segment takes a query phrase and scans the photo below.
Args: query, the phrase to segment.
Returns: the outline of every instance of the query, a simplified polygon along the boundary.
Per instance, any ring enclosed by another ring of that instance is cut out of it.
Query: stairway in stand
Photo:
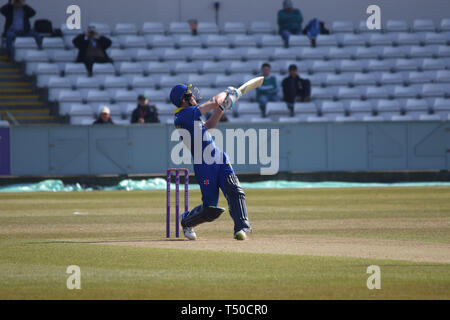
[[[58,118],[50,114],[50,109],[48,105],[33,86],[32,81],[22,72],[19,64],[9,60],[5,53],[0,53],[0,119],[9,121],[12,124],[54,124],[59,123]]]

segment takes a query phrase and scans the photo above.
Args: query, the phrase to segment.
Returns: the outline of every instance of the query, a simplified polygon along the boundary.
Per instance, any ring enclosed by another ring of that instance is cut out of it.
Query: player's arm
[[[212,114],[209,118],[204,124],[205,128],[208,130],[216,127],[221,118],[224,113],[224,111],[219,108],[218,108],[214,110]]]
[[[218,94],[204,103],[198,107],[198,108],[203,116],[204,115],[211,110],[216,109],[220,108],[218,107],[223,104],[227,96],[227,94],[225,91]]]

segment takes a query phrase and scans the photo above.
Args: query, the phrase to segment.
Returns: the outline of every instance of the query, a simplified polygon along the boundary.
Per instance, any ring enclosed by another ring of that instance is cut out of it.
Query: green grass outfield
[[[196,241],[165,239],[165,191],[103,191],[60,193],[0,193],[0,299],[450,299],[450,187],[396,187],[389,188],[289,189],[247,190],[247,203],[253,231],[248,241],[239,242],[232,239],[232,221],[227,212],[216,221],[195,228],[200,239]],[[81,290],[68,290],[66,269],[70,264],[81,267]],[[381,290],[369,290],[366,286],[368,265],[378,265],[381,269]],[[200,191],[190,191],[190,208],[200,203]],[[219,205],[226,206],[222,195]]]

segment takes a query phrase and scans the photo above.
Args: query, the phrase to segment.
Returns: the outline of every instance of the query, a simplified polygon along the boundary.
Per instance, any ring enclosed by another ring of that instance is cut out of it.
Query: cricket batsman
[[[191,141],[190,147],[193,158],[195,147],[194,131],[201,132],[202,137],[201,142],[201,163],[194,162],[194,172],[202,193],[202,204],[181,215],[181,225],[186,238],[193,241],[197,238],[194,227],[202,223],[212,221],[218,218],[226,209],[217,207],[220,187],[228,203],[230,215],[234,222],[234,239],[244,241],[251,230],[248,218],[244,192],[225,152],[221,151],[215,144],[208,130],[216,127],[225,110],[231,109],[241,93],[232,86],[200,105],[196,105],[198,97],[192,92],[192,85],[179,84],[173,87],[170,93],[170,100],[177,107],[174,112],[175,116],[174,123],[177,129],[185,129],[190,133]],[[213,156],[222,160],[207,165],[203,156],[203,152],[207,146]],[[211,117],[204,123],[200,117],[205,114],[213,109]]]

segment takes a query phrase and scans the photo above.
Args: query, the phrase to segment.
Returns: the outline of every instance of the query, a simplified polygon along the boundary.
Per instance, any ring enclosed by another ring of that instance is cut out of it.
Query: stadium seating
[[[295,104],[295,117],[289,117],[289,111],[284,102],[270,102],[267,106],[267,118],[261,118],[255,92],[245,95],[236,106],[230,121],[278,121],[283,122],[362,121],[449,120],[450,107],[450,17],[437,23],[426,19],[415,19],[409,25],[406,21],[387,20],[381,31],[367,29],[365,20],[356,25],[349,21],[335,21],[330,24],[331,35],[319,35],[314,48],[306,35],[293,35],[290,39],[290,47],[285,49],[274,25],[267,21],[256,21],[246,24],[239,22],[225,22],[221,31],[215,23],[199,21],[197,37],[192,35],[187,22],[173,22],[166,26],[159,22],[147,22],[140,26],[129,22],[118,23],[113,26],[103,23],[94,23],[99,31],[113,40],[113,46],[107,50],[114,63],[94,64],[92,77],[88,76],[84,64],[74,62],[78,51],[73,47],[72,38],[80,32],[62,27],[63,37],[44,38],[42,50],[38,50],[34,38],[22,37],[15,39],[15,60],[24,63],[26,74],[36,77],[37,88],[48,88],[50,101],[59,102],[60,114],[71,115],[75,124],[91,124],[99,104],[108,104],[119,123],[128,121],[138,94],[144,93],[163,110],[163,121],[170,121],[173,108],[168,103],[168,89],[177,83],[192,83],[201,89],[204,99],[231,85],[238,86],[258,74],[262,63],[269,62],[278,81],[286,77],[289,65],[296,64],[302,77],[310,79],[312,86],[312,102]]]

